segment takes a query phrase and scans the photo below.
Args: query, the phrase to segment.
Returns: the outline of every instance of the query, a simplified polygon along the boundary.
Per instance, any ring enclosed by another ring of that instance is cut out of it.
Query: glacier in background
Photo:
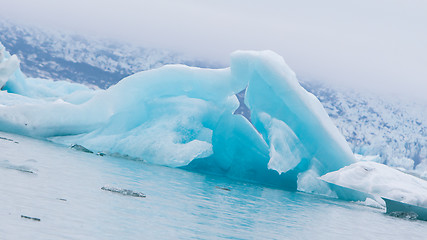
[[[15,24],[9,21],[2,20],[0,16],[0,42],[3,43],[7,50],[17,55],[22,62],[21,67],[22,71],[29,77],[37,77],[58,80],[64,80],[82,83],[97,86],[101,88],[106,88],[116,83],[121,79],[137,72],[150,69],[157,68],[166,64],[184,64],[190,66],[217,68],[225,67],[217,63],[192,58],[168,50],[145,48],[139,47],[126,43],[103,39],[89,38],[74,34],[65,33]]]
[[[21,61],[21,69],[27,76],[61,80],[65,80],[98,86],[104,88],[116,83],[124,77],[140,71],[159,67],[168,63],[180,63],[192,66],[215,68],[223,66],[189,58],[178,54],[162,50],[140,48],[126,44],[104,40],[90,39],[80,36],[43,30],[33,26],[29,27],[7,22],[0,19],[0,39],[9,51],[18,56]],[[410,171],[414,171],[427,178],[427,113],[425,109],[427,104],[418,102],[414,103],[400,99],[386,98],[367,92],[358,92],[343,88],[338,88],[300,79],[301,85],[319,99],[332,120],[344,136],[359,159],[371,160]],[[250,114],[245,105],[241,104],[237,112],[250,119]],[[244,91],[237,95],[240,101],[244,100]]]
[[[0,130],[54,141],[67,144],[80,144],[95,152],[124,155],[141,159],[151,163],[223,174],[228,177],[267,184],[293,190],[330,194],[329,188],[318,177],[353,163],[355,159],[345,140],[331,121],[317,98],[300,86],[294,72],[289,68],[281,57],[272,52],[237,51],[231,55],[231,67],[222,69],[206,69],[177,65],[168,65],[157,69],[140,72],[125,78],[106,90],[93,90],[81,84],[25,77],[19,68],[16,56],[11,56],[1,45],[1,73],[5,82],[0,93]],[[246,89],[245,103],[251,111],[252,124],[244,116],[233,114],[240,105],[236,95]]]

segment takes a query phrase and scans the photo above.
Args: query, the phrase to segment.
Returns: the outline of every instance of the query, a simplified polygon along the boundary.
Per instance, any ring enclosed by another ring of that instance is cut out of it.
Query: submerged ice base
[[[106,90],[92,90],[83,85],[65,82],[26,78],[18,69],[13,70],[8,64],[0,65],[0,72],[6,81],[0,93],[0,130],[41,138],[68,145],[78,144],[94,152],[123,155],[141,159],[151,163],[221,174],[234,178],[277,186],[288,189],[329,194],[329,187],[317,178],[326,173],[337,170],[354,162],[354,157],[344,138],[333,124],[317,98],[300,86],[295,74],[286,64],[282,57],[270,51],[237,51],[231,55],[231,67],[223,69],[204,69],[178,65],[170,65],[132,75]],[[247,88],[245,101],[251,112],[252,123],[242,116],[233,114],[239,105],[236,94]],[[4,53],[1,62],[9,62],[14,57]]]

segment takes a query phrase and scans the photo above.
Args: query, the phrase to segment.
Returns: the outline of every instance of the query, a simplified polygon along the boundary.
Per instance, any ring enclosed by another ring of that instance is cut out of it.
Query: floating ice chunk
[[[12,139],[7,138],[3,137],[0,137],[0,140],[3,140],[15,143],[15,144],[19,144],[19,142],[15,141]]]
[[[71,148],[78,151],[89,153],[93,153],[93,152],[83,146],[82,146],[78,144],[72,144],[70,148]]]
[[[132,190],[119,188],[107,186],[102,187],[100,188],[105,191],[109,191],[114,193],[118,193],[127,196],[138,197],[145,198],[146,196],[146,195],[140,192],[136,192]]]
[[[0,168],[10,169],[13,170],[19,171],[25,173],[34,174],[36,175],[38,170],[30,166],[26,165],[15,165],[8,162],[10,161],[5,160],[0,162]]]
[[[30,219],[31,220],[40,222],[42,220],[40,218],[32,217],[24,215],[21,215],[21,218]]]
[[[366,193],[376,196],[376,200],[380,197],[385,197],[397,201],[423,207],[427,207],[427,181],[422,179],[405,173],[385,165],[373,162],[358,162],[334,172],[331,172],[321,177],[321,179],[327,182]]]

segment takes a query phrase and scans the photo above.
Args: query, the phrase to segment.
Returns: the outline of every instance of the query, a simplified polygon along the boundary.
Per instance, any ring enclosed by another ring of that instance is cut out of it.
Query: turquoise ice
[[[7,64],[0,65],[0,72],[6,81],[0,94],[0,130],[26,135],[69,145],[78,143],[94,152],[126,156],[143,160],[150,163],[221,174],[234,178],[277,186],[288,189],[328,194],[329,188],[317,178],[329,172],[337,170],[354,162],[354,157],[347,143],[330,120],[317,98],[300,86],[295,74],[280,56],[270,51],[237,51],[231,55],[231,67],[223,69],[204,69],[178,65],[170,65],[132,75],[106,90],[92,89],[80,84],[40,79],[26,78],[18,68],[12,74]],[[239,105],[235,94],[246,89],[245,101],[251,112],[251,122],[242,116],[233,114]],[[14,57],[3,53],[1,63],[9,61]]]

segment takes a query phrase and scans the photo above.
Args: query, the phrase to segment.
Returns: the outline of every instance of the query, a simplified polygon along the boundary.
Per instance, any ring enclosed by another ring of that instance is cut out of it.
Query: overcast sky
[[[149,1],[137,0],[75,0],[71,1],[51,0],[0,0],[0,16],[15,21],[80,33],[87,35],[125,40],[142,46],[164,48],[228,64],[229,53],[238,49],[273,50],[280,54],[301,78],[319,80],[361,89],[368,88],[375,92],[417,97],[427,101],[427,32],[427,0],[359,0],[355,1],[335,0],[301,0],[295,1],[281,0],[264,0],[260,1],[232,0],[199,1],[195,0],[168,1],[164,0]]]

